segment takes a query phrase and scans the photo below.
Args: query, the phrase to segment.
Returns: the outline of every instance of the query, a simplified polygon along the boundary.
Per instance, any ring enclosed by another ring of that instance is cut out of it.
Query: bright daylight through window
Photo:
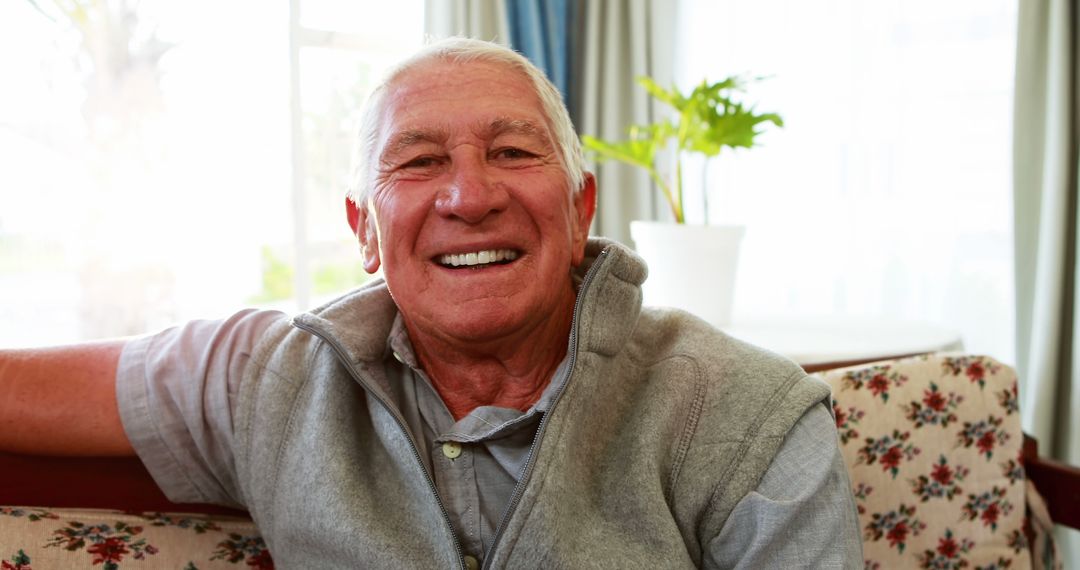
[[[291,15],[288,2],[125,0],[98,2],[26,1],[0,4],[0,65],[4,86],[0,98],[0,256],[0,344],[10,348],[147,332],[190,318],[219,318],[242,306],[278,307],[292,312],[349,289],[365,278],[342,211],[345,178],[360,106],[386,66],[422,43],[422,0],[396,2],[296,0]]]
[[[736,290],[736,317],[777,316],[789,319],[826,317],[910,319],[948,326],[961,334],[966,350],[991,354],[1013,363],[1013,313],[1011,157],[1016,4],[1013,0],[866,2],[861,0],[789,1],[688,0],[683,4],[678,77],[683,86],[740,73],[766,77],[752,87],[760,109],[780,112],[786,127],[761,137],[762,148],[721,156],[708,171],[710,221],[747,225]],[[691,222],[702,220],[701,175],[687,177]]]

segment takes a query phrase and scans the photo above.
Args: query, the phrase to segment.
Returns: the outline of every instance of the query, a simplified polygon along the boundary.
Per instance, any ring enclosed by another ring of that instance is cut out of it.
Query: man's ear
[[[573,199],[576,216],[576,226],[574,230],[573,257],[572,256],[573,265],[579,265],[584,259],[585,246],[588,238],[590,226],[595,214],[596,206],[596,183],[595,176],[591,173],[585,173],[584,183],[582,189],[574,194]]]
[[[375,225],[371,219],[367,208],[359,205],[350,197],[346,197],[346,211],[349,224],[360,245],[363,266],[366,272],[375,273],[380,265],[379,247],[377,231]]]
[[[360,208],[351,196],[345,196],[345,203],[348,223],[354,235],[359,235],[360,213]]]

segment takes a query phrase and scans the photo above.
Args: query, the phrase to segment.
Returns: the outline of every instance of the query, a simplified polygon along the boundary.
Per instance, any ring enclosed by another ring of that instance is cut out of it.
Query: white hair
[[[585,179],[585,163],[580,142],[559,91],[538,68],[522,55],[508,48],[490,42],[460,37],[451,37],[431,43],[390,70],[379,85],[372,92],[365,105],[355,146],[352,171],[347,194],[361,208],[374,178],[376,143],[380,126],[379,122],[385,97],[389,87],[405,73],[431,62],[441,61],[453,64],[479,62],[500,65],[523,74],[540,100],[543,113],[553,131],[556,150],[561,156],[570,191],[575,192],[582,190]]]

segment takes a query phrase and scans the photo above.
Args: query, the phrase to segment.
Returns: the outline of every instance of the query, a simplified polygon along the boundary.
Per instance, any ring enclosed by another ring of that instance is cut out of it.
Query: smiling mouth
[[[498,249],[456,254],[445,254],[436,256],[435,260],[440,266],[451,268],[480,268],[495,265],[504,265],[513,262],[519,255],[519,251],[508,249]]]

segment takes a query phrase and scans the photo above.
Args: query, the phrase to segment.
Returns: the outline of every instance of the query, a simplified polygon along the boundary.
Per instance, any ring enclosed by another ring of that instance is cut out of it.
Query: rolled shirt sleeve
[[[125,432],[136,452],[166,496],[174,502],[199,502],[238,506],[242,504],[236,480],[233,452],[233,419],[241,381],[255,346],[271,324],[286,318],[281,312],[246,310],[223,320],[199,320],[130,341],[121,354],[116,381],[118,404]]]
[[[825,405],[816,405],[806,412],[789,433],[756,489],[737,504],[718,535],[708,543],[705,555],[706,567],[739,569],[764,568],[863,568],[862,545],[856,509],[846,468],[841,454],[833,417]]]

